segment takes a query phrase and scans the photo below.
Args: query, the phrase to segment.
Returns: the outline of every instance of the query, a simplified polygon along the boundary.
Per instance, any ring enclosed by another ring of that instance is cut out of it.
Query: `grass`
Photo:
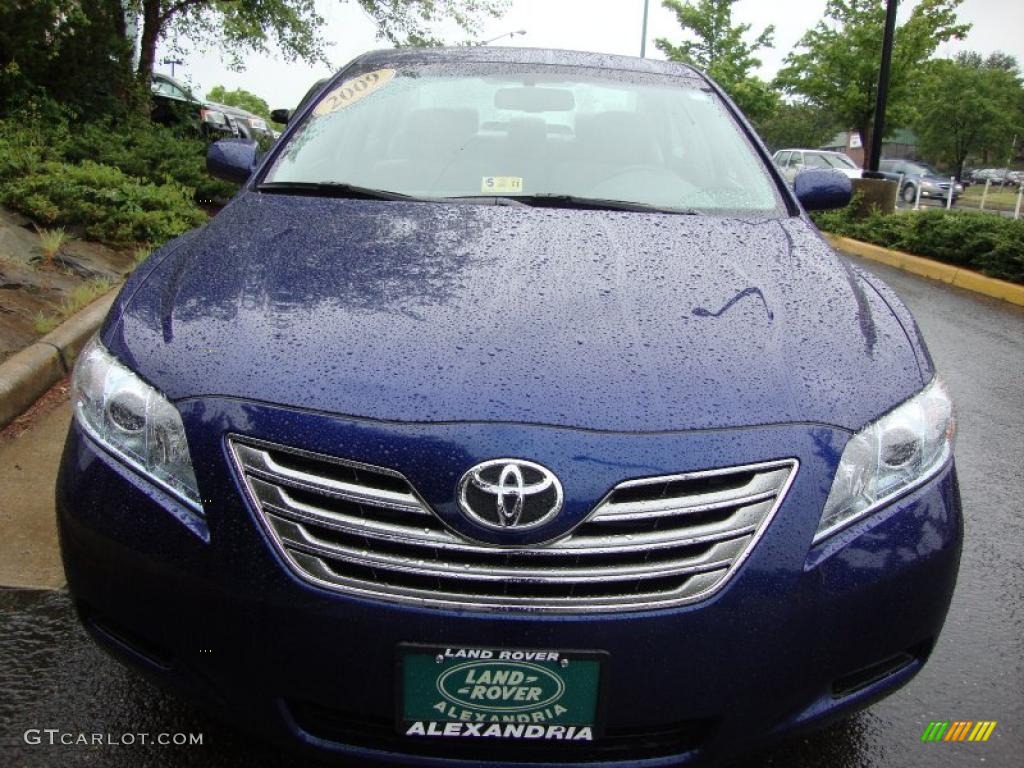
[[[153,248],[139,248],[134,251],[132,270],[133,270],[139,266],[149,257],[152,252]]]
[[[59,325],[63,318],[58,314],[47,314],[40,311],[35,314],[33,326],[37,334],[44,335],[52,331]]]
[[[38,234],[44,255],[44,262],[47,266],[52,265],[53,260],[61,248],[69,238],[63,227],[51,229],[45,229],[34,225]]]
[[[990,187],[986,200],[986,209],[1014,210],[1018,193],[1016,188],[1006,188]],[[972,186],[963,192],[959,199],[959,203],[962,208],[966,204],[979,206],[985,185],[981,184]]]
[[[56,313],[48,313],[38,312],[34,319],[34,328],[37,333],[44,335],[55,329],[61,322],[109,291],[113,286],[113,282],[106,278],[94,278],[76,287],[71,293],[61,304]]]

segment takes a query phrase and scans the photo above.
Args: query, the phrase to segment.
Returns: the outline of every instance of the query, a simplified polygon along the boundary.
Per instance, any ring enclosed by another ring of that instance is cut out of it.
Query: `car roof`
[[[593,69],[613,70],[643,74],[668,75],[706,82],[705,76],[693,67],[682,63],[621,55],[558,49],[470,46],[457,47],[380,49],[365,54],[355,59],[361,69],[389,64],[494,63],[552,65]]]
[[[191,92],[191,89],[181,81],[167,74],[158,72],[153,72],[151,78],[154,80],[158,79],[166,81],[174,85],[185,92]]]
[[[844,155],[845,157],[845,153],[832,150],[815,148],[786,148],[776,151],[779,152],[810,152],[823,154]]]

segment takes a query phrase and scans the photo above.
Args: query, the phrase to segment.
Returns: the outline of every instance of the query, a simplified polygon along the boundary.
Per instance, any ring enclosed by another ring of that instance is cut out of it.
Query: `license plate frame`
[[[407,737],[433,741],[479,737],[485,741],[593,744],[603,733],[609,653],[599,650],[572,650],[413,643],[399,643],[395,655],[395,731]],[[491,696],[501,689],[498,700],[483,698],[483,703],[470,703],[470,694],[484,694],[476,687],[483,684]]]

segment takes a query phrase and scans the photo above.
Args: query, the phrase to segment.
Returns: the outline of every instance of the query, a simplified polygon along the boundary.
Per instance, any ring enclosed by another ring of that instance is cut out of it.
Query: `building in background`
[[[917,139],[913,132],[907,129],[895,129],[883,140],[882,151],[882,157],[914,160],[918,159],[917,154]],[[860,133],[853,131],[844,131],[835,135],[832,140],[819,148],[833,151],[842,152],[849,156],[859,167],[863,167],[866,159],[866,153],[861,141]]]

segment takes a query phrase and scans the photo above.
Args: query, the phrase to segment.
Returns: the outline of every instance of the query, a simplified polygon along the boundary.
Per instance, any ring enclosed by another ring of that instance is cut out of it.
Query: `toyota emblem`
[[[472,520],[488,528],[521,530],[537,527],[554,517],[562,507],[563,495],[561,484],[554,474],[539,464],[517,459],[494,459],[476,465],[463,475],[458,485],[457,493],[459,506]]]

